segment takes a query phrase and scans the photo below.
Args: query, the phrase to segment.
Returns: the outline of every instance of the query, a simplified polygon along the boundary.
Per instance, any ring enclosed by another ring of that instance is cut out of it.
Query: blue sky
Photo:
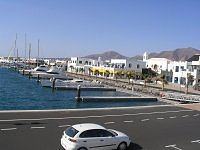
[[[192,47],[200,49],[200,0],[0,0],[0,55],[7,56],[11,48],[13,47],[16,33],[18,34],[17,46],[19,50],[19,56],[25,56],[25,32],[27,35],[27,44],[31,42],[32,48],[31,56],[37,56],[37,41],[40,40],[40,57],[60,57],[83,56],[99,53],[112,50],[129,57],[137,55],[142,55],[145,51],[150,52],[158,52],[164,50],[173,50],[177,48],[188,47]]]

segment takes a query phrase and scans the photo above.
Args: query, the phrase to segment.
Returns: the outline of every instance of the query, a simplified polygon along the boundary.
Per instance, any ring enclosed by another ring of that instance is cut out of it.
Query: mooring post
[[[56,80],[53,76],[52,81],[52,91],[54,91],[55,87],[55,80]]]
[[[31,76],[31,72],[29,70],[29,80]]]
[[[79,84],[77,87],[77,101],[80,101],[81,100],[80,95],[80,90],[81,88]]]
[[[37,78],[37,82],[41,81],[40,80],[40,77],[38,73]]]

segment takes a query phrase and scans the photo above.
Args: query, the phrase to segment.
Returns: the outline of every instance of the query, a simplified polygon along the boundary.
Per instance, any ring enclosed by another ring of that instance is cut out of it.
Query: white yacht
[[[55,66],[54,66],[52,67],[48,70],[45,72],[35,72],[31,73],[32,77],[37,78],[37,77],[42,78],[48,79],[53,78],[58,78],[63,79],[61,78],[66,79],[66,76]]]
[[[40,80],[41,85],[44,87],[52,87],[53,83],[53,81],[54,79],[52,78],[48,79],[44,79]],[[69,80],[55,79],[55,83],[56,86],[64,86],[68,83],[66,82],[69,82]]]
[[[70,88],[72,89],[77,88],[78,84],[79,85],[82,87],[104,87],[103,85],[96,83],[82,80],[78,79],[66,79],[68,80],[55,79],[55,85],[54,84],[55,88],[71,89]],[[40,80],[42,86],[45,87],[52,87],[53,85],[53,81],[54,79],[52,78],[49,80]]]
[[[23,69],[19,70],[19,72],[25,75],[28,75],[30,72],[30,74],[37,73],[46,72],[48,70],[48,66],[46,65],[42,65],[38,66],[36,68],[32,69],[24,69],[26,70]]]

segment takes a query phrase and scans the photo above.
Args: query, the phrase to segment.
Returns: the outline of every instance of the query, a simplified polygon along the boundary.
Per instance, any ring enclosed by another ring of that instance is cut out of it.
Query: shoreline
[[[80,78],[81,79],[90,81],[97,80],[102,84],[106,86],[107,87],[112,88],[116,88],[116,91],[126,93],[132,95],[146,97],[152,96],[157,98],[158,100],[158,101],[166,103],[166,105],[169,104],[173,105],[182,104],[181,102],[165,99],[161,98],[160,94],[163,92],[156,88],[157,89],[151,88],[153,87],[148,87],[148,86],[144,88],[143,85],[135,85],[137,84],[132,85],[128,85],[128,83],[127,82],[119,81],[121,80],[117,81],[113,80],[104,78],[103,79],[98,77],[83,75],[84,74],[79,74],[71,73],[67,72],[66,74],[70,76],[72,76],[76,78]],[[109,83],[111,82],[116,82],[114,83]],[[112,84],[116,86],[111,86]]]

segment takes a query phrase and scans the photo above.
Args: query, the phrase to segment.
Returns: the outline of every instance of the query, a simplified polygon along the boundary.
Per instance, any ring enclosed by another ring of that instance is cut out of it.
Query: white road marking
[[[168,118],[173,119],[177,117],[178,116],[173,116]]]
[[[195,117],[200,115],[200,114],[194,114],[196,115],[192,115]]]
[[[126,123],[131,123],[135,121],[131,120],[125,120],[127,121],[122,121]]]
[[[191,143],[199,143],[200,145],[200,140],[194,140],[196,141],[191,141]]]
[[[106,122],[103,124],[112,124],[116,122],[114,122]]]
[[[177,147],[176,148],[176,144],[173,145],[164,146],[167,148],[171,148],[169,147],[179,150],[183,150]]]
[[[4,129],[0,129],[2,131],[7,131],[12,130],[16,130],[18,128],[6,128]]]
[[[185,116],[181,116],[184,118],[190,116],[188,115],[183,115]]]
[[[64,127],[68,127],[72,125],[61,125],[57,127],[61,128]]]
[[[157,120],[163,120],[165,118],[157,118]]]
[[[44,129],[46,127],[31,127],[31,129]]]
[[[107,115],[91,116],[87,116],[71,117],[66,117],[50,118],[30,118],[18,119],[14,119],[0,120],[0,122],[7,122],[11,121],[9,122],[20,121],[34,121],[49,120],[57,120],[72,119],[79,119],[94,118],[98,118],[113,117],[117,117],[130,116],[145,115],[160,114],[172,113],[185,112],[190,112],[195,110],[187,110],[183,109],[185,110],[170,111],[158,112],[141,113],[129,114],[125,114]]]
[[[150,120],[151,119],[144,119],[140,121],[142,121],[142,122]]]

